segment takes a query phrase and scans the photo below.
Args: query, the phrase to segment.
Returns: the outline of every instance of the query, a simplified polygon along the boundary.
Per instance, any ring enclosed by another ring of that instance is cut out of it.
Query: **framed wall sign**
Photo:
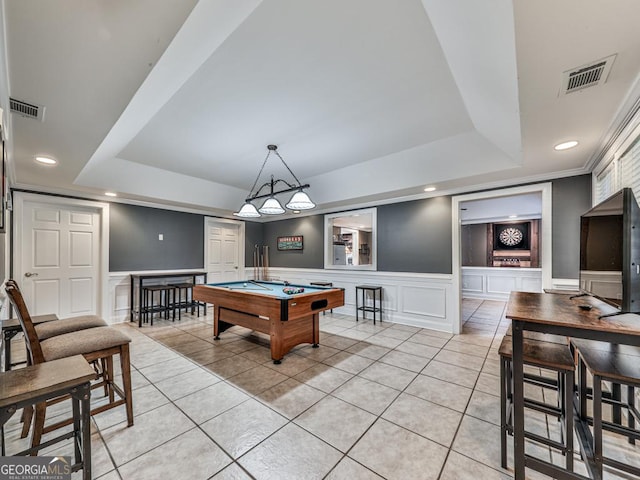
[[[277,237],[277,250],[303,250],[303,235],[293,235],[291,236],[287,236]]]

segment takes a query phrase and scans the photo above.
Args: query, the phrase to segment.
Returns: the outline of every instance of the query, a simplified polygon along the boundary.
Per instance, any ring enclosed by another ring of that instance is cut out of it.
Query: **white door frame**
[[[454,304],[458,311],[453,313],[453,318],[458,318],[458,324],[453,326],[456,334],[460,333],[462,328],[461,309],[461,302],[462,298],[461,291],[461,236],[460,203],[473,200],[502,197],[530,193],[540,192],[542,196],[541,239],[540,253],[542,272],[542,289],[553,288],[552,275],[552,182],[502,189],[456,196],[452,197],[452,263]]]
[[[13,230],[14,246],[12,264],[13,277],[24,272],[17,270],[21,269],[22,247],[23,243],[22,234],[24,207],[24,202],[34,202],[67,207],[85,207],[97,210],[100,218],[99,253],[98,283],[96,295],[97,301],[97,310],[96,314],[108,321],[112,314],[112,309],[108,309],[107,300],[109,296],[108,288],[109,258],[109,203],[61,197],[43,194],[38,194],[13,191],[13,211],[14,215]]]
[[[241,272],[241,278],[244,279],[245,275],[245,222],[231,219],[211,217],[204,217],[204,265],[203,269],[206,270],[209,264],[208,251],[208,233],[209,227],[217,224],[232,225],[238,226],[238,268]]]

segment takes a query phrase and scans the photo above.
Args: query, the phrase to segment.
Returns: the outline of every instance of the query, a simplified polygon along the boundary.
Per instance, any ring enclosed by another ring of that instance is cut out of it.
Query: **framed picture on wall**
[[[287,236],[277,237],[277,249],[286,251],[287,250],[303,250],[303,236],[299,235],[293,235],[291,236]]]

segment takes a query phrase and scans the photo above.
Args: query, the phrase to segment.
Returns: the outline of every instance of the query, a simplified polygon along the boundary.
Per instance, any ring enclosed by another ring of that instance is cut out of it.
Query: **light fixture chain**
[[[250,191],[249,197],[252,197],[254,189],[256,186],[263,170],[271,153],[271,150],[269,150],[264,160],[260,170],[258,174]]]
[[[280,155],[277,150],[274,150],[274,152],[282,162],[286,168],[292,176],[296,181],[297,182],[297,186],[299,187],[301,186],[301,182],[299,180],[292,171],[284,160]]]

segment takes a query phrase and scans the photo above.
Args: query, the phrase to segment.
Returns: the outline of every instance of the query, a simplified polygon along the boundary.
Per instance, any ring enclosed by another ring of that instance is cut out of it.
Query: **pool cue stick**
[[[261,258],[260,265],[260,280],[264,280],[264,248],[262,245],[260,248],[260,260]]]
[[[266,290],[273,291],[273,288],[268,287],[259,283],[255,281],[250,281],[247,283],[250,283],[258,287]]]
[[[257,247],[258,249],[257,243],[254,247],[253,258],[253,278],[257,280],[258,272],[258,262]]]
[[[264,279],[266,280],[270,277],[268,277],[269,273],[269,246],[267,245],[265,245],[265,275]]]

